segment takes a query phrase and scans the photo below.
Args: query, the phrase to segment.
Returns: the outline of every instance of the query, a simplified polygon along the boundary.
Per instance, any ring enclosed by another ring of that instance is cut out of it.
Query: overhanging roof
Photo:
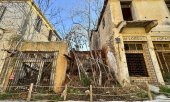
[[[146,33],[150,32],[150,30],[154,27],[158,25],[158,21],[156,20],[137,20],[135,21],[122,21],[118,26],[119,30],[120,28],[119,32],[121,33],[122,32],[124,28],[133,28],[140,27],[145,28]]]

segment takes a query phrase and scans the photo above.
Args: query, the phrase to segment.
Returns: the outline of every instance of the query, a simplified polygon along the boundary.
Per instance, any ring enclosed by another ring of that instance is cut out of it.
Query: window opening
[[[42,20],[38,15],[36,21],[35,30],[38,32],[40,32],[42,24]]]
[[[18,57],[16,61],[11,75],[15,76],[14,77],[13,79],[10,79],[8,85],[11,86],[20,86],[31,85],[29,84],[34,83],[34,85],[49,86],[50,86],[54,85],[54,81],[55,67],[55,63],[56,53],[54,52],[20,52],[22,53],[18,54]]]
[[[6,9],[6,7],[4,6],[0,6],[0,21],[1,21],[5,13]]]
[[[133,77],[140,77],[140,76],[144,77],[148,77],[147,67],[146,66],[145,59],[143,53],[143,45],[141,44],[125,44],[124,47],[125,45],[126,57],[128,67],[129,75]]]
[[[129,75],[132,76],[143,76],[147,77],[148,75],[146,67],[146,65],[143,54],[141,53],[127,53],[126,56],[128,67]]]
[[[129,2],[120,2],[123,16],[123,19],[126,21],[132,21],[133,20],[132,16],[131,7],[131,1],[127,1]]]

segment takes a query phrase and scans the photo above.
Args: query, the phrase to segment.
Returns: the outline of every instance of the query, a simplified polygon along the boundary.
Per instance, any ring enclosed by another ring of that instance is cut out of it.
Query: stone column
[[[161,85],[165,85],[165,83],[163,79],[163,78],[159,65],[156,55],[154,49],[153,43],[150,35],[147,35],[147,41],[148,47],[152,62],[156,76],[158,83],[163,84]]]
[[[114,42],[115,44],[114,48],[115,46],[115,54],[118,68],[118,72],[119,80],[118,78],[119,83],[123,86],[128,85],[130,83],[130,79],[127,65],[125,52],[124,47],[124,43],[122,35],[121,35],[117,32],[116,34],[116,31],[114,37],[115,42]],[[121,41],[116,41],[116,39],[120,40]]]
[[[64,84],[63,86],[63,84],[65,80],[66,76],[67,64],[67,60],[63,54],[62,55],[60,51],[57,58],[56,72],[55,75],[54,87],[54,91],[57,93],[62,92]]]

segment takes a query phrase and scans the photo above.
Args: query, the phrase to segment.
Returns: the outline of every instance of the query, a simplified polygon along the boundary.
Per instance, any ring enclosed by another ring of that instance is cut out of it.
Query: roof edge
[[[103,17],[103,15],[107,6],[108,2],[108,0],[105,0],[104,3],[103,8],[100,14],[100,18],[99,16],[97,27],[94,31],[97,31],[98,29],[100,24]]]

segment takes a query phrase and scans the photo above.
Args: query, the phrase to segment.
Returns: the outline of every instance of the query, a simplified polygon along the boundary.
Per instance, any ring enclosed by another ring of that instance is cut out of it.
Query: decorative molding
[[[123,40],[126,41],[147,41],[147,38],[144,36],[123,36]]]

